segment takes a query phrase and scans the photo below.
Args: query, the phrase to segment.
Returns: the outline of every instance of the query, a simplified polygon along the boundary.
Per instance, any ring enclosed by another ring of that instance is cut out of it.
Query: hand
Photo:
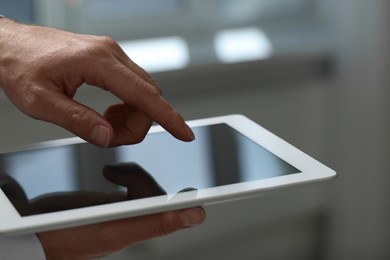
[[[85,226],[41,233],[38,236],[44,248],[48,260],[55,259],[89,259],[106,255],[124,248],[132,244],[160,236],[167,235],[178,230],[196,226],[202,223],[205,218],[205,211],[201,208],[194,208],[185,210],[152,215]],[[166,193],[151,176],[137,164],[127,164],[107,165],[104,169],[104,176],[109,180],[114,183],[127,187],[127,199],[134,199],[160,195],[164,195]],[[87,198],[95,201],[97,199],[89,196]],[[76,201],[86,201],[86,198],[80,200],[80,196]]]
[[[108,222],[79,227],[47,232],[38,234],[38,236],[44,248],[46,254],[47,260],[62,259],[91,259],[109,254],[122,249],[132,244],[157,237],[166,235],[179,230],[195,226],[202,223],[205,217],[204,209],[200,208],[194,208],[180,211],[163,213],[159,214],[127,219]]]
[[[176,231],[196,226],[202,223],[206,217],[203,208],[193,208],[184,210],[113,221],[77,227],[39,233],[37,234],[45,251],[47,260],[62,259],[89,259],[106,255],[122,249],[132,244],[160,236],[167,235]],[[39,197],[29,202],[23,190],[15,180],[6,174],[0,174],[0,185],[15,206],[27,215],[32,214],[84,207],[86,205],[91,205],[163,195],[167,194],[146,171],[136,164],[129,163],[125,164],[107,165],[103,171],[106,178],[112,182],[128,188],[126,194],[120,193],[110,194],[99,192],[73,192],[58,194],[50,194]]]
[[[186,141],[194,140],[193,132],[185,123],[182,117],[161,95],[161,90],[149,75],[129,58],[114,40],[108,37],[75,34],[51,28],[19,24],[8,19],[0,19],[0,85],[11,101],[24,113],[34,118],[50,122],[59,125],[90,142],[103,147],[122,145],[140,142],[145,136],[153,121],[158,123],[177,138]],[[109,107],[103,117],[92,109],[73,100],[76,90],[84,83],[93,85],[109,91],[123,101],[123,103]]]

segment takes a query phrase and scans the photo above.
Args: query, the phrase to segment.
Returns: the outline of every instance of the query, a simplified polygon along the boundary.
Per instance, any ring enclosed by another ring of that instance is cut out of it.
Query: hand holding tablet
[[[47,142],[28,147],[0,151],[0,160],[8,177],[19,182],[18,193],[24,192],[24,200],[32,205],[50,205],[54,210],[37,211],[29,210],[34,214],[24,214],[3,184],[0,191],[0,232],[11,234],[38,232],[133,217],[141,216],[245,198],[262,194],[268,190],[301,183],[328,179],[335,176],[335,172],[292,146],[247,118],[239,115],[225,116],[191,121],[187,122],[198,137],[194,142],[188,143],[177,141],[159,126],[154,126],[141,144],[102,149],[75,138]],[[59,204],[63,208],[58,208],[53,200],[64,200],[67,196],[71,197],[79,197],[76,208],[64,201]],[[44,180],[53,179],[62,180],[66,177],[73,180],[64,186]],[[72,165],[73,172],[61,173],[61,165]],[[23,160],[25,167],[17,167],[12,162]],[[88,201],[92,194],[101,194],[93,201]],[[36,181],[24,181],[33,174]],[[37,189],[43,193],[37,194]]]

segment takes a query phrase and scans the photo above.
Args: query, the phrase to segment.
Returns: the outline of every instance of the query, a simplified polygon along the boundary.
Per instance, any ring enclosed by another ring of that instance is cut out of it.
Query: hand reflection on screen
[[[103,169],[103,175],[109,181],[115,184],[125,187],[127,191],[110,193],[93,191],[62,192],[45,194],[31,200],[29,200],[21,186],[11,176],[4,174],[0,174],[0,186],[6,195],[14,206],[22,216],[59,211],[98,205],[121,201],[138,199],[163,195],[167,194],[149,173],[136,163],[107,164]]]
[[[136,163],[120,163],[118,164],[114,164],[106,165],[103,170],[104,177],[108,180],[113,183],[127,188],[127,194],[126,199],[129,200],[138,199],[168,194],[164,190],[149,173]]]

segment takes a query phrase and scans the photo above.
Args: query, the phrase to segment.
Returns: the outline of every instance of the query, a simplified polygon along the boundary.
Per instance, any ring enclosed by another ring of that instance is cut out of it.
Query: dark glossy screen
[[[216,125],[193,128],[197,139],[190,143],[180,142],[167,133],[149,134],[144,141],[139,144],[106,149],[102,149],[86,143],[26,151],[0,155],[0,186],[17,209],[21,215],[28,215],[96,205],[124,200],[130,200],[147,197],[168,194],[175,194],[182,190],[207,188],[297,173],[300,171],[225,124]]]

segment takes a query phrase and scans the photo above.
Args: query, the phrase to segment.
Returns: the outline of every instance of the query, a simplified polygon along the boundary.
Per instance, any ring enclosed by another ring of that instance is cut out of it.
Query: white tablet
[[[326,180],[336,176],[335,172],[245,117],[240,115],[230,115],[219,117],[188,121],[196,136],[196,140],[189,143],[178,141],[158,126],[153,126],[143,142],[133,145],[102,149],[75,138],[52,141],[18,149],[0,150],[0,233],[19,234],[43,231],[149,214],[246,198],[259,195],[272,189],[314,181]]]

